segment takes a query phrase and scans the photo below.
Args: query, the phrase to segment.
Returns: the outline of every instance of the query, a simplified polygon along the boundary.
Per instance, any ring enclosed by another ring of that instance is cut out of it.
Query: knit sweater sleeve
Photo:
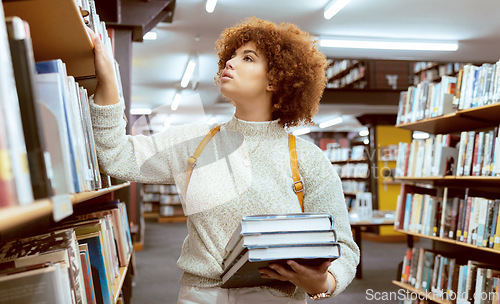
[[[302,179],[304,183],[304,212],[323,212],[332,214],[334,218],[334,228],[336,232],[341,254],[340,258],[333,261],[329,269],[335,278],[337,283],[333,295],[338,295],[349,285],[355,276],[356,268],[359,262],[360,254],[359,249],[353,239],[347,209],[344,198],[341,181],[331,164],[320,149],[315,145],[303,140],[298,140],[298,150],[299,168]]]
[[[172,184],[175,178],[184,176],[190,151],[195,150],[192,146],[200,141],[199,136],[203,135],[208,131],[207,127],[192,125],[187,125],[169,128],[150,136],[138,135],[132,136],[125,133],[126,122],[123,117],[124,105],[123,99],[115,105],[100,106],[95,104],[91,97],[90,108],[96,152],[101,171],[111,176],[125,180],[145,183]]]

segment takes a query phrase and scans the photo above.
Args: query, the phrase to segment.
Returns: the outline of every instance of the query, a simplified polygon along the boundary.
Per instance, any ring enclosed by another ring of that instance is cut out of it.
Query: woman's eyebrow
[[[256,55],[258,58],[259,56],[256,51],[249,49],[248,50],[244,50],[243,53],[245,54],[252,53]]]

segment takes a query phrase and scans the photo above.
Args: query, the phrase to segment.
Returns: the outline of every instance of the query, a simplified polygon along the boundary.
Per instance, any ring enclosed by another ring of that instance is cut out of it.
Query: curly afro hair
[[[311,35],[301,30],[293,24],[286,23],[278,24],[253,17],[225,30],[215,44],[219,56],[217,77],[214,78],[217,85],[227,62],[238,48],[249,41],[255,42],[257,49],[264,54],[268,61],[267,76],[275,90],[272,96],[272,120],[278,119],[280,124],[285,127],[297,126],[301,124],[313,124],[312,119],[316,112],[327,81],[325,71],[327,65],[325,56],[317,50],[316,44]]]

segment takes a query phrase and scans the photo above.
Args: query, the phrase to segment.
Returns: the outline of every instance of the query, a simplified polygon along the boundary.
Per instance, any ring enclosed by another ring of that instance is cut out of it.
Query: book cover
[[[334,224],[334,220],[332,214],[322,213],[299,213],[295,214],[278,214],[256,215],[247,216],[243,218],[238,226],[232,235],[238,235],[242,233],[262,232],[283,231],[295,231],[320,230],[333,228]]]
[[[41,102],[47,105],[54,113],[59,123],[59,127],[62,128],[60,136],[65,147],[64,159],[71,171],[71,174],[74,192],[81,192],[81,185],[79,180],[79,176],[77,148],[75,141],[76,137],[73,123],[71,119],[72,118],[69,102],[69,91],[67,81],[67,74],[64,63],[60,59],[47,61],[37,62],[35,66],[38,74],[39,92],[42,93],[40,97]]]
[[[93,273],[94,286],[99,286],[95,289],[97,300],[97,304],[101,302],[105,304],[109,304],[113,303],[112,284],[106,269],[106,265],[102,245],[101,236],[100,232],[93,232],[95,233],[84,234],[77,237],[80,244],[84,243],[88,245],[91,267],[96,270]]]
[[[1,141],[7,142],[3,145],[9,149],[2,149],[3,153],[8,153],[10,160],[10,169],[4,169],[6,172],[11,170],[16,191],[17,203],[24,205],[32,203],[34,199],[32,190],[30,174],[28,165],[26,145],[23,130],[14,74],[5,21],[2,7],[0,24],[0,106],[4,117],[0,117],[6,126],[3,133],[6,135]],[[2,160],[7,158],[2,156]],[[2,171],[0,174],[4,175]]]
[[[84,283],[87,302],[91,304],[96,304],[96,299],[94,289],[94,282],[92,278],[92,270],[90,262],[90,258],[88,250],[88,244],[79,244],[80,255],[82,268],[82,273],[84,277]]]
[[[33,193],[35,200],[52,196],[52,189],[51,182],[48,176],[47,165],[45,161],[45,139],[42,130],[43,126],[41,120],[39,106],[38,93],[36,83],[36,77],[35,64],[30,34],[29,29],[29,25],[18,17],[8,17],[6,22],[10,48],[12,56],[12,61],[21,116],[24,135],[26,142],[27,155]]]
[[[62,101],[63,87],[58,74],[53,73],[41,74],[37,75],[37,84],[40,101],[40,110],[44,136],[46,140],[46,146],[49,153],[53,171],[53,186],[55,195],[71,193],[75,193],[75,186],[73,182],[73,167],[67,130],[67,125],[64,107]]]
[[[237,243],[229,242],[226,247],[226,254],[223,263],[223,269],[234,263],[237,258],[247,248],[258,246],[277,246],[317,244],[332,244],[337,242],[336,232],[332,229],[329,230],[321,231],[304,231],[290,232],[286,231],[278,232],[250,233],[241,235]]]
[[[72,303],[72,298],[70,292],[71,288],[69,285],[67,267],[57,263],[42,267],[0,275],[0,304],[27,303],[46,303],[63,304]]]
[[[271,263],[282,263],[284,266],[287,260],[295,260],[299,263],[311,266],[317,266],[326,261],[333,261],[340,256],[340,244],[331,244],[329,245],[286,246],[282,247],[273,246],[263,247],[249,247],[235,263],[222,274],[222,288],[229,288],[244,287],[259,286],[279,283],[279,281],[261,278],[258,268],[266,267]]]

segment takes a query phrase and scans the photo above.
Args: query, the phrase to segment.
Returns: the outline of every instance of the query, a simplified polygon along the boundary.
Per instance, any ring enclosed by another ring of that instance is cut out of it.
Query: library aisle
[[[136,252],[136,274],[132,294],[131,304],[155,303],[175,304],[180,287],[178,281],[182,273],[177,267],[176,263],[180,253],[182,243],[187,233],[186,223],[158,223],[152,220],[147,220],[143,250]],[[382,299],[383,295],[391,295],[395,297],[400,289],[391,283],[396,277],[397,267],[407,248],[407,244],[403,242],[396,243],[378,242],[363,240],[363,278],[354,280],[343,293],[336,297],[322,301],[321,303],[349,304],[372,303],[398,303],[398,301]],[[417,245],[422,247],[427,246],[422,239]]]

